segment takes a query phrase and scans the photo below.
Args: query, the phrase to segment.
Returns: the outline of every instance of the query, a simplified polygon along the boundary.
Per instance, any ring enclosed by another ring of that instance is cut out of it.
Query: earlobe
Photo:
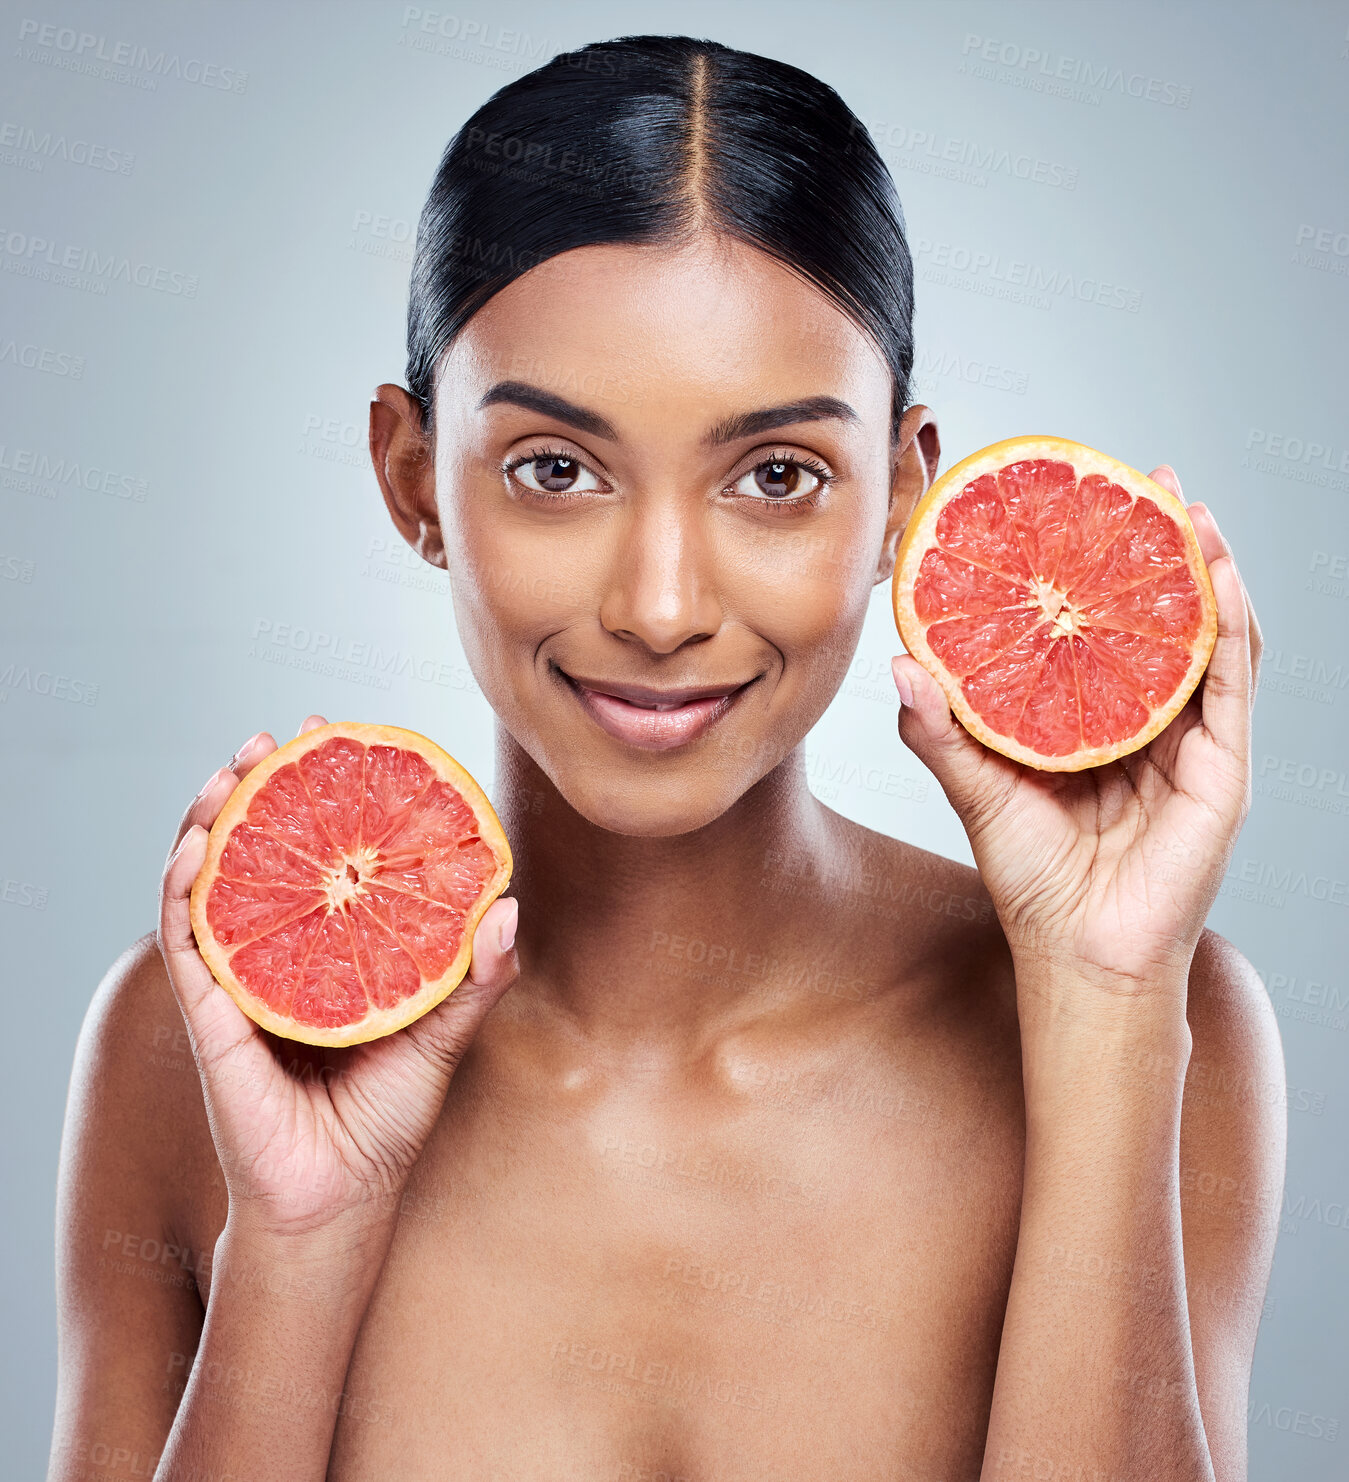
[[[902,418],[891,467],[891,482],[889,508],[883,544],[873,585],[891,579],[901,538],[915,507],[935,479],[940,460],[940,441],[935,414],[927,406],[915,405],[908,408]]]
[[[372,462],[387,508],[397,529],[410,546],[430,564],[444,568],[446,560],[435,494],[435,470],[432,444],[424,432],[420,405],[405,388],[387,382],[378,387],[370,405],[369,440]]]

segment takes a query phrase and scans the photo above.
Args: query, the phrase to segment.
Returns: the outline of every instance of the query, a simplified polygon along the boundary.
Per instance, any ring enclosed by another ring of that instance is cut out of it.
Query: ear
[[[940,459],[940,441],[935,414],[925,405],[914,405],[907,409],[902,417],[892,459],[889,509],[882,548],[873,585],[892,580],[900,540],[916,505],[935,479]]]
[[[394,384],[380,384],[370,405],[369,444],[375,472],[393,523],[410,546],[429,563],[444,569],[446,560],[435,495],[434,460],[432,445],[424,430],[420,405],[405,388]]]

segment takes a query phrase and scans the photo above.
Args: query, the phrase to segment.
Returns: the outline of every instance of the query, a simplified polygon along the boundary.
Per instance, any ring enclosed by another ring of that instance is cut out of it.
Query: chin
[[[671,778],[665,786],[642,778],[625,779],[611,778],[596,785],[594,778],[571,786],[566,778],[557,779],[558,790],[573,809],[595,827],[629,837],[674,837],[706,827],[724,814],[750,786],[750,779],[739,793],[719,789],[710,793],[703,778]]]

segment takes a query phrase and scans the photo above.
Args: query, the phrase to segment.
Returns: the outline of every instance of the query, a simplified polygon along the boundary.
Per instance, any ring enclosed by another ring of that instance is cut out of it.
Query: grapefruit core
[[[190,914],[199,949],[218,982],[253,1021],[280,1036],[316,1045],[347,1046],[382,1037],[414,1021],[445,998],[468,972],[476,923],[508,883],[514,866],[504,831],[484,791],[457,762],[427,737],[398,727],[342,722],[313,728],[276,750],[249,771],[226,802],[209,834],[206,856],[191,891]]]
[[[1138,471],[1081,444],[1050,436],[1026,436],[1000,442],[971,455],[939,478],[915,508],[899,548],[892,588],[895,619],[905,647],[940,684],[957,718],[983,745],[1041,771],[1076,771],[1108,762],[1145,746],[1177,715],[1203,675],[1216,637],[1216,604],[1198,541],[1182,502]]]

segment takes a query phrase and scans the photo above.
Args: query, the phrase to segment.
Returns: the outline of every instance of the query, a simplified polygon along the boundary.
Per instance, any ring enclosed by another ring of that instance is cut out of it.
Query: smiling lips
[[[575,677],[560,671],[595,721],[613,737],[648,750],[667,750],[682,746],[701,734],[726,713],[749,682],[732,685],[660,689]]]

